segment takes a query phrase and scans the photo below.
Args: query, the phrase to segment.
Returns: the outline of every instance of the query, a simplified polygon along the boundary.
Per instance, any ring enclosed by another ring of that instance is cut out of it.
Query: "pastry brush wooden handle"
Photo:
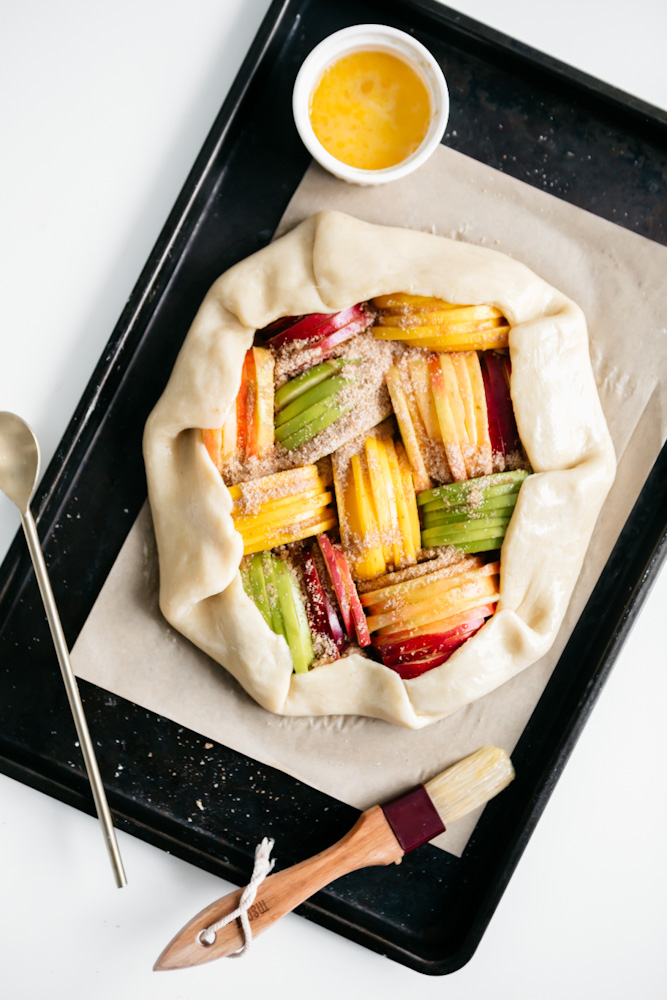
[[[351,831],[334,845],[315,856],[289,868],[268,876],[260,885],[254,902],[248,911],[253,937],[261,933],[320,889],[343,875],[363,867],[385,865],[400,861],[404,853],[380,806],[374,806],[363,813]],[[198,934],[237,908],[243,889],[238,889],[208,906],[182,928],[161,954],[153,968],[157,971],[189,967],[227,956],[241,948],[244,942],[242,930],[237,919],[216,932],[215,941],[209,945],[200,943]]]

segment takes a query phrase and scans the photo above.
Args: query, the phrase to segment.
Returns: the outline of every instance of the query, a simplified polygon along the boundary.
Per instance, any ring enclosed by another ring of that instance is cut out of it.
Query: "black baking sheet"
[[[446,145],[667,246],[667,115],[432,2],[379,3],[332,0],[275,0],[126,307],[39,490],[34,507],[68,643],[72,646],[147,495],[140,446],[144,421],[162,391],[177,352],[204,293],[219,273],[269,241],[309,162],[291,119],[291,90],[299,66],[312,47],[330,32],[354,23],[381,22],[412,32],[438,58],[449,82],[452,110]],[[511,787],[487,807],[461,860],[425,845],[396,867],[364,870],[339,880],[301,907],[302,914],[413,969],[434,975],[452,972],[470,959],[569,754],[664,555],[667,500],[667,453],[664,449],[513,757],[519,775]],[[357,811],[271,768],[217,745],[205,749],[203,737],[82,681],[80,688],[117,825],[210,871],[240,883],[247,879],[259,834],[276,837],[282,866],[309,856],[349,830]],[[0,571],[0,770],[89,812],[93,809],[62,684],[23,541],[17,537]],[[192,815],[192,802],[208,791],[207,811]]]

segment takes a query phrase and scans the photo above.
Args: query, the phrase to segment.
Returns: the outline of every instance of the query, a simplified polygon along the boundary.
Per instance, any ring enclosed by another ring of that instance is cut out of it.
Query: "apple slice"
[[[438,355],[429,355],[428,362],[430,380],[443,443],[452,478],[456,481],[461,481],[467,479],[467,473],[456,430],[455,422],[448,394],[444,373]],[[423,492],[418,487],[418,492]]]
[[[418,491],[427,490],[430,486],[430,480],[408,402],[401,380],[400,370],[396,364],[386,374],[386,381],[395,415],[408,458],[414,473],[415,487]]]
[[[202,429],[202,436],[203,443],[213,463],[218,471],[221,472],[223,466],[221,454],[222,444],[222,428],[217,429]]]
[[[358,644],[362,647],[370,645],[371,641],[366,618],[355,586],[351,574],[349,564],[342,550],[335,548],[335,552],[339,570],[345,586],[349,603],[351,617],[356,633]]]
[[[268,339],[290,328],[295,325],[305,317],[302,315],[295,315],[282,317],[274,321],[259,332],[264,338]],[[320,314],[324,320],[329,314]]]
[[[373,643],[381,653],[386,645],[392,646],[401,645],[407,641],[427,641],[431,636],[442,634],[461,624],[476,620],[481,616],[486,619],[494,614],[497,604],[472,601],[469,608],[447,618],[432,622],[417,628],[408,628],[392,631],[388,630],[386,635],[379,634],[373,637]]]
[[[276,414],[280,413],[298,398],[338,372],[347,363],[357,363],[358,359],[348,359],[338,358],[324,362],[313,367],[284,383],[275,393],[275,410]]]
[[[437,413],[431,389],[427,359],[422,356],[411,356],[408,360],[408,367],[412,386],[418,409],[428,437],[432,440],[441,440]]]
[[[410,662],[409,658],[416,659],[421,659],[433,652],[438,652],[449,648],[453,639],[459,636],[468,636],[472,630],[476,630],[487,620],[479,613],[479,609],[475,609],[474,614],[468,621],[445,632],[437,632],[386,643],[378,647],[384,662],[398,661],[402,657],[410,657],[399,662]]]
[[[302,598],[298,586],[287,563],[274,557],[274,573],[277,596],[285,628],[286,639],[291,652],[295,673],[305,673],[312,662],[314,655],[312,639]]]
[[[251,349],[245,355],[242,371],[240,387],[236,399],[237,451],[241,459],[245,458],[248,441],[248,411],[249,383],[255,366]]]
[[[233,404],[223,425],[221,435],[221,463],[223,467],[229,464],[237,455],[237,422],[236,403]]]
[[[346,633],[351,639],[353,626],[350,609],[350,603],[346,586],[338,562],[336,551],[329,538],[324,532],[317,535],[317,541],[327,569],[329,574],[332,586],[338,602]]]
[[[390,669],[394,670],[405,680],[412,679],[446,662],[460,646],[464,644],[470,636],[464,636],[459,638],[451,648],[434,656],[406,664],[388,665]]]
[[[384,443],[395,497],[399,529],[402,545],[402,564],[410,565],[416,562],[416,548],[413,537],[409,507],[405,495],[396,448],[392,439],[387,439]]]
[[[476,433],[478,470],[476,476],[490,474],[493,470],[492,448],[489,433],[489,425],[485,391],[479,355],[475,350],[463,354],[468,374],[472,395]]]
[[[394,563],[393,534],[393,528],[389,501],[380,459],[378,441],[373,436],[369,436],[364,443],[364,448],[369,477],[373,505],[384,558],[386,563]]]
[[[373,304],[379,309],[388,309],[405,312],[418,309],[428,311],[450,309],[456,308],[452,304],[440,299],[430,296],[423,296],[406,293],[392,293],[387,295],[379,296],[373,299]]]
[[[356,335],[366,330],[372,323],[372,318],[364,313],[363,316],[350,322],[342,328],[318,341],[313,346],[311,350],[323,358],[327,357],[342,343]]]
[[[485,620],[478,618],[446,637],[435,635],[431,637],[432,641],[427,645],[411,650],[407,650],[397,654],[391,654],[387,647],[383,647],[382,652],[383,664],[393,667],[417,662],[446,653],[452,652],[479,631]]]
[[[479,604],[488,603],[498,598],[499,591],[497,579],[483,577],[478,580],[471,581],[459,586],[449,588],[438,595],[420,603],[410,604],[407,609],[401,607],[368,617],[367,625],[370,632],[390,628],[401,630],[407,627],[418,627],[447,617],[467,608],[467,602],[479,600]]]
[[[254,402],[252,444],[254,454],[261,458],[269,452],[273,444],[274,438],[274,357],[268,349],[259,347],[252,347],[255,373],[255,398]]]
[[[312,550],[304,553],[302,560],[305,581],[309,599],[308,613],[311,624],[311,630],[325,637],[328,641],[334,659],[339,658],[341,651],[346,648],[347,644],[342,624],[325,588],[322,584]]]
[[[413,545],[416,554],[421,548],[421,533],[414,481],[414,476],[411,470],[405,451],[401,442],[396,442],[395,446],[403,493],[408,515]]]
[[[484,577],[498,575],[501,564],[497,561],[457,572],[447,572],[448,568],[408,581],[370,593],[362,594],[361,603],[373,614],[401,608],[408,618],[411,612],[411,606],[419,605],[428,599],[435,598],[454,588],[459,588],[468,583]],[[456,565],[451,569],[456,569]]]
[[[367,470],[358,453],[350,458],[351,481],[348,485],[348,491],[352,491],[355,510],[352,516],[357,545],[361,552],[360,557],[354,560],[354,570],[361,579],[371,579],[386,571],[382,548],[374,510],[370,498],[370,487]]]
[[[400,530],[396,497],[393,478],[389,461],[385,440],[379,439],[377,443],[377,455],[381,474],[387,497],[388,512],[390,521],[390,537],[392,541],[391,546],[393,557],[393,565],[397,570],[402,564],[404,551]]]
[[[274,349],[300,340],[314,343],[328,337],[354,321],[369,319],[362,306],[358,304],[333,314],[310,314],[271,337],[268,342]]]
[[[498,452],[504,458],[515,452],[521,452],[521,444],[516,424],[503,358],[493,350],[482,354],[482,369],[489,420],[489,427],[491,442],[494,453]]]

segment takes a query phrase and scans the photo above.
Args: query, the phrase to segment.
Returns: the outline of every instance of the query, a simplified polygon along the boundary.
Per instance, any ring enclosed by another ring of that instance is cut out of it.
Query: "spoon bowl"
[[[17,507],[23,515],[27,513],[39,474],[40,464],[40,451],[38,441],[28,424],[15,414],[5,411],[0,411],[0,488]]]

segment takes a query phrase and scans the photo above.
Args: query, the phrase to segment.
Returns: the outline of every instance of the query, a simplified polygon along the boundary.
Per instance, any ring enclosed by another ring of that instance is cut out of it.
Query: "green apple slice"
[[[472,525],[457,525],[441,528],[425,529],[422,533],[422,541],[423,547],[457,545],[465,545],[469,542],[479,541],[504,535],[510,520],[509,518],[490,518],[485,520],[473,522]],[[452,530],[456,528],[461,530]]]
[[[440,486],[429,490],[420,492],[417,497],[418,506],[436,509],[430,506],[437,502],[441,508],[455,506],[463,504],[469,499],[471,493],[481,493],[484,497],[501,495],[503,492],[516,491],[530,473],[527,469],[508,471]]]
[[[309,389],[287,406],[275,418],[276,436],[288,436],[299,427],[301,422],[299,418],[303,413],[317,404],[334,396],[353,380],[349,379],[342,375],[337,375],[328,378]]]
[[[340,358],[325,362],[307,370],[307,371],[283,384],[276,392],[274,402],[276,414],[280,413],[297,398],[322,382],[341,369],[346,360]]]
[[[309,441],[347,413],[353,408],[355,402],[349,402],[344,406],[334,400],[327,403],[330,403],[325,409],[318,409],[325,404],[318,404],[306,412],[307,420],[302,426],[288,437],[281,440],[282,447],[289,451],[301,446]]]
[[[276,559],[268,550],[257,554],[261,559],[267,597],[267,601],[271,620],[270,625],[272,629],[276,634],[281,635],[286,638],[286,632],[278,597],[278,591],[275,571],[275,565]]]
[[[297,585],[287,564],[280,559],[276,559],[274,565],[276,585],[279,605],[285,627],[286,639],[292,655],[295,673],[306,673],[314,657],[312,638],[300,592]]]
[[[267,592],[265,576],[263,571],[261,555],[259,553],[252,556],[248,565],[249,589],[250,595],[266,622],[269,628],[273,628],[271,611]]]
[[[448,508],[438,511],[428,511],[424,514],[423,523],[425,528],[467,521],[475,521],[492,515],[499,516],[509,516],[514,508],[518,497],[518,492],[497,497],[492,497],[471,509],[467,507]]]

